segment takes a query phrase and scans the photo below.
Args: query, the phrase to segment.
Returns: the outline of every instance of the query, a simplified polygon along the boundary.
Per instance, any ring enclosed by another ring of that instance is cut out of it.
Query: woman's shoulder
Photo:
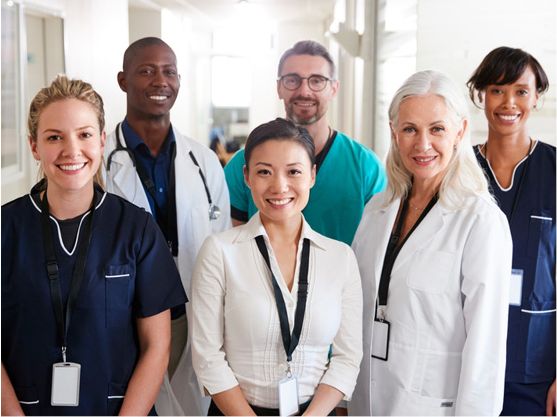
[[[461,209],[456,211],[462,215],[463,215],[472,217],[483,223],[489,223],[495,221],[499,221],[505,223],[507,222],[506,216],[501,210],[491,195],[487,193],[481,193],[476,195],[472,195],[465,198]]]

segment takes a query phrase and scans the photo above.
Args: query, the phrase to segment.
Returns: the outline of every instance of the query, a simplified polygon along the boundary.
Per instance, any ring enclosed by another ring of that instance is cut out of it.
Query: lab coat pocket
[[[453,274],[451,273],[455,262],[455,256],[452,252],[436,251],[432,251],[425,249],[418,251],[414,254],[407,278],[407,284],[410,288],[434,294],[438,294],[443,293],[446,289],[450,279]]]
[[[127,387],[126,385],[111,382],[108,387],[107,404],[107,411],[106,415],[110,416],[113,415],[118,415],[119,412],[123,403]]]
[[[435,416],[433,415],[442,416],[446,416],[455,415],[455,410],[456,402],[454,398],[439,398],[420,395],[412,392],[408,392],[405,401],[400,401],[398,409],[393,410],[392,415],[398,415]]]
[[[426,397],[449,399],[456,398],[458,390],[459,379],[461,370],[461,358],[462,356],[460,352],[430,352],[423,353],[426,358],[423,370],[423,380],[421,390],[421,394]]]
[[[131,317],[131,308],[133,287],[132,285],[135,272],[132,264],[126,265],[110,265],[106,268],[105,275],[106,304],[107,314],[107,321],[108,327],[117,327],[129,325]]]

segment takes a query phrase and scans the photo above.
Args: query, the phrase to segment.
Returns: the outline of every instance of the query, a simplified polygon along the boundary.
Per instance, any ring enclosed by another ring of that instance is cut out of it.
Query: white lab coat
[[[512,241],[506,217],[487,196],[468,198],[466,208],[450,210],[438,202],[408,239],[398,255],[392,270],[385,319],[391,323],[388,362],[371,357],[372,330],[376,298],[386,249],[400,204],[400,199],[385,206],[387,193],[380,193],[367,204],[353,243],[353,248],[358,259],[362,281],[364,304],[363,329],[364,355],[356,388],[349,406],[349,415],[499,415],[503,402],[509,293],[512,256]]]
[[[182,135],[174,128],[176,143],[175,175],[176,187],[176,205],[179,252],[176,261],[184,288],[188,296],[191,294],[191,277],[197,254],[206,237],[216,232],[220,232],[231,228],[229,195],[222,168],[215,154],[207,147]],[[191,362],[191,346],[189,338],[171,382],[166,375],[156,405],[158,415],[183,415],[190,416],[207,414],[208,398],[203,399]],[[104,175],[107,191],[118,195],[151,212],[145,191],[127,151],[114,152],[109,172],[105,170]],[[205,176],[213,203],[221,209],[221,216],[216,220],[209,220],[209,205],[205,189],[197,167],[192,161],[189,155],[191,149]],[[105,163],[116,146],[116,135],[113,131],[107,138],[105,149]],[[188,321],[191,316],[190,303],[186,304]],[[126,146],[122,132],[119,125],[121,144]]]

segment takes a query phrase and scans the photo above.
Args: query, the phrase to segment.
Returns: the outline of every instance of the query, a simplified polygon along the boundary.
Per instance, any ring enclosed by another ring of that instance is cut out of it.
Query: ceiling
[[[321,20],[325,19],[331,15],[334,8],[335,0],[247,0],[242,1],[238,0],[133,0],[129,3],[136,7],[144,7],[151,8],[164,7],[176,9],[181,8],[190,13],[217,23],[225,20],[233,14],[241,13],[250,9],[256,9],[260,12],[271,17],[278,22],[287,20],[310,19],[316,19]]]

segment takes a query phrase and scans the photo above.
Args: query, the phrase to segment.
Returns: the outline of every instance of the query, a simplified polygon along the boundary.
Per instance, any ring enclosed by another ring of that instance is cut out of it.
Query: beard
[[[297,114],[294,110],[294,104],[291,104],[295,101],[308,101],[299,97],[295,97],[290,100],[287,104],[285,104],[286,117],[297,125],[302,126],[306,126],[314,124],[318,121],[323,117],[325,113],[320,111],[321,107],[316,103],[316,110],[314,114],[306,116]]]

